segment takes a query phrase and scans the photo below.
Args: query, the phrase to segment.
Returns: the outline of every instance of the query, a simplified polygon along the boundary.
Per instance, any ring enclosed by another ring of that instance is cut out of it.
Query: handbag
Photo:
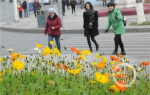
[[[126,21],[127,23],[126,17],[123,16],[122,13],[121,14],[123,18],[122,23],[123,21],[124,26],[126,26]],[[117,16],[117,13],[116,14]]]
[[[125,17],[123,15],[123,20],[122,21],[124,25],[125,26],[126,26],[126,22],[127,22]]]
[[[92,29],[94,27],[91,25],[89,25],[89,29]]]

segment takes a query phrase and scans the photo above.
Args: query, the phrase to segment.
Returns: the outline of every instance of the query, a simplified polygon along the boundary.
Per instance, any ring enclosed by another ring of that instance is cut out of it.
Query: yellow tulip
[[[103,57],[99,54],[95,54],[95,58],[100,59],[98,58],[102,58]]]
[[[53,51],[52,56],[59,55],[57,56],[61,56],[61,54],[59,50],[57,50],[59,49],[55,47]]]
[[[84,55],[79,55],[79,58],[77,59],[81,60],[85,60],[85,59]]]
[[[82,69],[84,67],[80,64],[76,64],[77,69]]]
[[[89,50],[84,50],[80,53],[83,55],[84,55],[88,56],[92,54],[91,53]]]
[[[49,65],[52,63],[49,61],[45,62]]]
[[[44,49],[43,47],[43,50],[42,55],[45,56],[49,55],[52,51],[47,45]]]
[[[19,55],[19,58],[25,58],[27,57],[23,55]]]
[[[101,83],[104,84],[108,83],[110,80],[108,77],[108,74],[106,72],[103,76],[100,72],[96,72],[95,75],[96,80]]]
[[[0,58],[0,62],[3,62],[4,60],[4,58]]]
[[[36,47],[41,48],[42,48],[42,44],[38,44],[37,42]]]
[[[117,85],[113,85],[109,87],[109,91],[112,92],[119,92],[120,90],[115,86]]]
[[[102,58],[103,62],[107,62],[107,58],[105,57]]]
[[[95,84],[96,82],[97,81],[90,80],[89,83],[91,84]]]
[[[67,69],[67,73],[68,72],[72,74],[77,75],[79,72],[80,74],[81,69],[72,69],[74,70]]]
[[[49,42],[51,46],[52,45],[55,43],[52,41]]]
[[[12,68],[13,66],[13,70],[14,69],[20,70],[25,68],[25,67],[24,63],[19,60],[15,60],[13,63]]]
[[[116,62],[112,60],[111,59],[110,64],[114,65],[115,63]]]
[[[92,65],[95,66],[99,63],[97,62],[92,62]]]

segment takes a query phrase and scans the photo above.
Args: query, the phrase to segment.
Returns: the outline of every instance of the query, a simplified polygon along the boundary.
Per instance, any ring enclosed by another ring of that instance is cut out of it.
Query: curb
[[[12,32],[27,33],[44,33],[44,28],[30,29],[18,29],[12,28],[0,27],[0,30]],[[137,33],[140,32],[138,33],[143,32],[141,33],[146,32],[150,32],[150,28],[128,28],[127,27],[126,32],[133,33]],[[72,30],[74,29],[66,30],[68,29],[64,30],[66,29],[61,29],[62,34],[83,34],[84,32],[84,30],[82,29],[76,29]],[[106,30],[104,29],[99,29],[99,32],[102,33]],[[112,29],[110,29],[109,32],[112,32]]]

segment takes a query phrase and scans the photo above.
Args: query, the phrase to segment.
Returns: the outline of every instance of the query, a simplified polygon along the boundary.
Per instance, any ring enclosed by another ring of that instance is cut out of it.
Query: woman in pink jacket
[[[60,29],[62,25],[60,18],[57,16],[56,11],[54,8],[50,8],[49,11],[49,17],[48,15],[47,20],[44,33],[45,33],[45,36],[48,35],[48,45],[52,50],[52,45],[50,45],[50,41],[54,41],[53,40],[54,37],[57,45],[57,48],[61,51],[60,41],[60,37],[61,33]]]

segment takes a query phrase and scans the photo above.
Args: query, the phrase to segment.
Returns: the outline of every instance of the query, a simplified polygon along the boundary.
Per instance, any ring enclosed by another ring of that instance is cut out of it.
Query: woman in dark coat
[[[77,4],[76,0],[71,0],[70,3],[72,10],[72,15],[74,13],[74,15],[76,15],[75,11],[76,5]],[[73,11],[74,11],[75,12],[73,12]]]
[[[91,52],[93,52],[93,50],[91,44],[90,37],[91,39],[94,43],[96,47],[96,51],[100,50],[99,49],[99,46],[96,41],[95,38],[95,36],[99,35],[98,26],[98,15],[97,11],[94,10],[92,4],[89,2],[88,1],[85,5],[85,9],[87,10],[83,13],[83,18],[84,22],[83,26],[84,30],[84,36],[88,37],[87,38],[87,41]]]
[[[54,8],[50,8],[49,11],[49,17],[48,15],[47,20],[44,33],[45,33],[45,37],[48,33],[48,45],[52,50],[52,45],[50,45],[50,41],[54,41],[53,40],[54,37],[57,45],[57,48],[61,51],[60,41],[60,37],[61,33],[60,29],[62,25],[60,18],[58,17]]]

